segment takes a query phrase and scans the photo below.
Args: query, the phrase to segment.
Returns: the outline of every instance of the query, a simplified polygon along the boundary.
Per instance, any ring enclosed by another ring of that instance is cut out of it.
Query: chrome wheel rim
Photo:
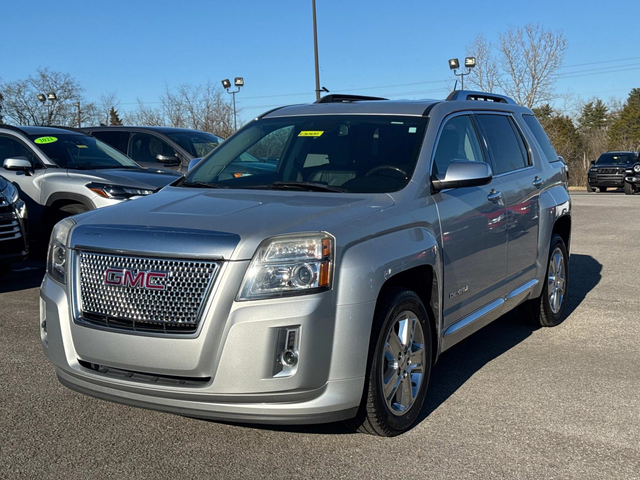
[[[387,332],[381,359],[382,392],[387,406],[393,415],[398,416],[406,414],[413,406],[423,381],[426,359],[425,355],[424,334],[421,323],[414,312],[406,310],[396,316]]]
[[[560,248],[556,248],[550,258],[548,278],[548,298],[550,307],[553,313],[556,314],[560,311],[565,297],[566,283],[566,269],[564,256]]]

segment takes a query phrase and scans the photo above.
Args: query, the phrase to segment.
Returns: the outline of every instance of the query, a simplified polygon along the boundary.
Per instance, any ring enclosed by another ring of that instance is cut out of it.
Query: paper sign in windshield
[[[301,137],[319,137],[325,132],[323,131],[301,131],[298,136]]]
[[[38,144],[46,144],[55,142],[58,140],[57,137],[50,136],[46,136],[44,137],[40,137],[34,140],[35,143]]]

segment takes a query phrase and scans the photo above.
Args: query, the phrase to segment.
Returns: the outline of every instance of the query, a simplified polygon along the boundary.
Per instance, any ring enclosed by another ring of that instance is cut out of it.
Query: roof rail
[[[0,124],[0,128],[5,128],[11,130],[18,131],[24,133],[24,132],[21,127],[5,124],[3,123],[4,124]]]
[[[367,96],[344,94],[331,94],[323,97],[314,103],[348,103],[356,101],[369,101],[388,100],[387,98]]]
[[[491,93],[475,91],[459,90],[455,90],[445,99],[448,101],[482,101],[518,105],[515,101],[509,97],[502,95]]]
[[[82,128],[65,126],[51,125],[52,126],[47,126],[47,127],[60,129],[74,131],[78,133],[86,134],[88,132],[85,132]],[[85,127],[88,128],[90,127]]]

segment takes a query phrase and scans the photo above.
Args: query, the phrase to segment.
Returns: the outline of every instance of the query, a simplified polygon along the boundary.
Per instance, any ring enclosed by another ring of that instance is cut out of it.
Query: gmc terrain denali
[[[411,428],[425,400],[431,367],[442,352],[516,306],[542,326],[555,326],[563,319],[566,303],[571,222],[566,170],[531,111],[502,96],[457,90],[445,101],[400,101],[331,95],[314,104],[278,108],[255,119],[203,159],[191,172],[154,195],[65,219],[55,226],[50,242],[47,273],[41,288],[41,339],[63,385],[95,397],[190,416],[243,422],[308,423],[345,420],[361,431],[390,437]],[[238,176],[226,170],[244,152],[258,158],[279,158],[274,171]]]

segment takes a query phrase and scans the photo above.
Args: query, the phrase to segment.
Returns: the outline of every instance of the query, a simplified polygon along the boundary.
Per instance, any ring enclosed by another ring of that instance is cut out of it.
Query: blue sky
[[[166,85],[193,84],[243,76],[247,85],[237,97],[244,121],[276,105],[314,101],[314,83],[311,0],[245,0],[238,2],[187,0],[180,1],[114,0],[108,2],[66,1],[56,5],[51,1],[31,0],[27,2],[6,2],[2,5],[0,52],[0,79],[8,81],[26,77],[40,67],[71,73],[82,85],[89,101],[108,91],[116,91],[121,101],[120,111],[134,110],[137,98],[153,105]],[[569,43],[557,93],[573,93],[579,99],[625,97],[631,88],[640,86],[640,29],[636,24],[640,14],[640,3],[636,0],[611,0],[607,2],[589,0],[485,1],[371,0],[317,0],[321,83],[335,93],[343,91],[396,98],[441,98],[446,96],[447,79],[451,79],[446,59],[465,56],[465,46],[480,32],[492,41],[507,28],[537,21],[549,29],[563,31]]]

